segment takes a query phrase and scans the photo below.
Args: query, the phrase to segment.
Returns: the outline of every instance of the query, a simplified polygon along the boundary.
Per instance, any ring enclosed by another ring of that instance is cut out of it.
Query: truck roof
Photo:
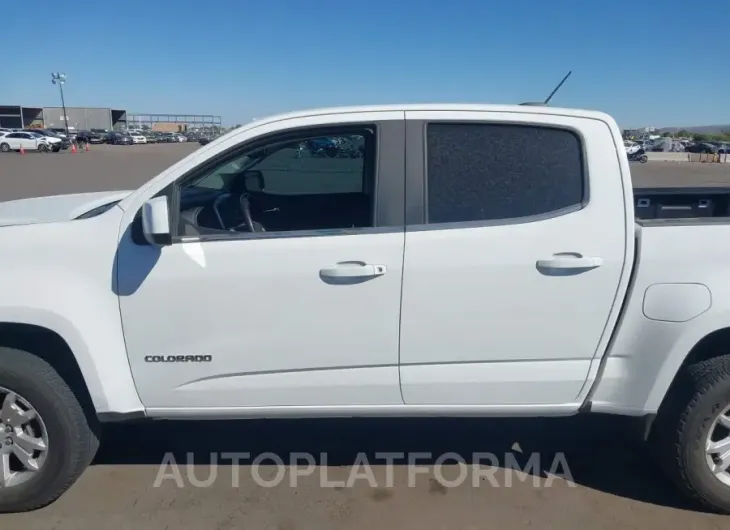
[[[398,111],[431,111],[464,112],[474,111],[481,112],[502,112],[568,116],[595,119],[610,123],[614,122],[613,118],[608,114],[598,111],[579,109],[531,105],[508,105],[486,104],[452,103],[430,103],[426,104],[399,104],[352,106],[317,108],[272,115],[255,120],[243,126],[247,128],[283,120],[330,114],[341,114],[367,112]]]

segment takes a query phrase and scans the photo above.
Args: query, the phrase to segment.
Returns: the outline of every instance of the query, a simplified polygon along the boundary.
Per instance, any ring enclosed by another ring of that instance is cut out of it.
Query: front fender
[[[97,413],[121,413],[141,411],[143,408],[136,391],[125,352],[121,363],[119,354],[114,352],[114,347],[108,348],[106,352],[102,349],[97,351],[105,354],[94,356],[86,339],[90,338],[93,345],[95,341],[92,337],[84,337],[79,329],[75,324],[59,314],[45,308],[13,307],[0,307],[0,322],[15,324],[27,324],[37,326],[54,332],[64,340],[73,354],[83,377]]]
[[[0,229],[0,243],[4,256],[0,263],[0,322],[40,326],[56,333],[69,345],[84,378],[97,413],[127,413],[143,411],[143,407],[136,390],[128,360],[121,321],[118,298],[113,289],[117,243],[122,210],[115,208],[104,214],[87,220],[4,227]]]

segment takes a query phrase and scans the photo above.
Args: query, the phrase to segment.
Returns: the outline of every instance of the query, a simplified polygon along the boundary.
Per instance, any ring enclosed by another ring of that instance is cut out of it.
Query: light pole
[[[66,81],[67,76],[63,73],[56,72],[51,74],[53,84],[58,84],[60,91],[63,113],[66,135],[67,138],[69,138],[68,124],[68,120],[65,105],[63,90],[62,86]]]

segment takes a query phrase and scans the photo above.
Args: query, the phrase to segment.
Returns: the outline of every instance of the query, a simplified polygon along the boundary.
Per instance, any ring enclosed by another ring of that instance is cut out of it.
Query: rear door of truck
[[[558,405],[573,403],[581,393],[594,357],[602,354],[619,313],[633,254],[633,228],[631,204],[629,175],[622,177],[622,167],[629,168],[615,124],[598,119],[530,113],[486,111],[407,111],[407,225],[402,302],[400,357],[401,387],[405,404],[480,406]]]

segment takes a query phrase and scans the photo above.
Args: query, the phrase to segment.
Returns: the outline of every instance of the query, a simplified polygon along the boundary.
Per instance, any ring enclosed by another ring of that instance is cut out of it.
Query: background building
[[[35,128],[64,129],[66,119],[69,127],[78,130],[89,130],[94,129],[105,130],[148,129],[169,132],[182,132],[190,130],[208,130],[217,132],[222,129],[221,117],[213,115],[177,114],[128,114],[126,110],[105,108],[66,107],[65,121],[63,107],[28,107],[8,105],[10,106],[0,106],[0,127],[9,128]]]
[[[129,114],[127,122],[129,128],[144,129],[150,129],[155,131],[168,132],[184,132],[190,130],[213,130],[220,131],[221,127],[221,117],[212,115],[192,115],[170,114]]]
[[[23,128],[22,110],[21,106],[0,106],[0,127],[11,128]]]
[[[12,106],[0,106],[0,127],[11,128],[65,128],[64,113],[62,107],[34,107]],[[101,108],[66,107],[66,118],[68,122],[68,127],[78,130],[86,130],[93,129],[110,130],[116,128],[126,128],[126,111],[117,109]]]
[[[77,130],[90,130],[94,129],[105,130],[111,130],[117,128],[125,128],[126,124],[126,111],[122,110],[105,108],[90,108],[66,107],[66,116],[69,128],[72,127]],[[59,107],[45,107],[37,118],[47,128],[65,128],[63,108]]]

